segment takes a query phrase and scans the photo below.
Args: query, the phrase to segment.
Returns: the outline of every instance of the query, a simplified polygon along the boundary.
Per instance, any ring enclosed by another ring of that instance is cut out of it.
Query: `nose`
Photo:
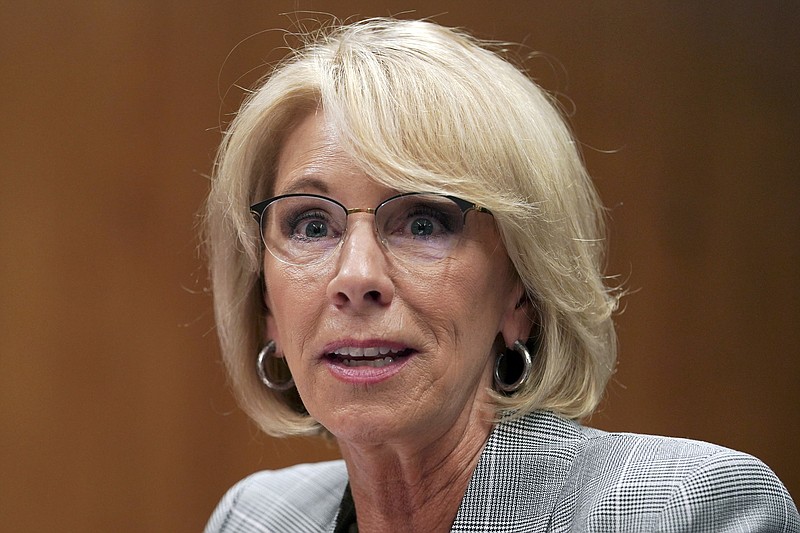
[[[386,306],[391,303],[394,293],[394,286],[388,272],[388,265],[384,247],[377,238],[371,214],[350,215],[347,233],[338,257],[335,275],[328,284],[327,297],[339,308],[349,308],[356,311],[361,311],[373,306]]]

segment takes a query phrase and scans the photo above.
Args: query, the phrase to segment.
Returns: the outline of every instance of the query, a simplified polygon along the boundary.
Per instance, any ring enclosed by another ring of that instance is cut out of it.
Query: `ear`
[[[264,319],[266,323],[265,333],[266,331],[266,337],[265,341],[271,340],[275,342],[278,349],[275,355],[277,356],[279,355],[281,343],[277,332],[278,330],[275,319],[272,313],[268,307],[265,311]]]
[[[272,311],[273,307],[273,302],[270,300],[262,274],[260,287],[261,293],[261,298],[264,324],[265,328],[265,339],[263,339],[264,343],[270,340],[275,341],[277,350],[274,357],[282,357],[282,352],[281,348],[282,344],[278,333],[279,329],[274,315]]]
[[[536,321],[536,312],[533,304],[531,300],[528,296],[521,280],[516,280],[514,288],[510,293],[509,301],[502,319],[500,333],[502,334],[506,347],[514,346],[514,342],[520,340],[524,342],[532,335]]]

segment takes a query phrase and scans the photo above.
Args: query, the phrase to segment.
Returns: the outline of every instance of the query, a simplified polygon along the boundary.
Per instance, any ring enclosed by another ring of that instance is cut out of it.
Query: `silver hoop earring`
[[[256,369],[259,378],[269,389],[277,391],[285,391],[291,389],[294,385],[293,378],[289,377],[288,380],[281,382],[271,379],[268,375],[266,364],[276,351],[276,345],[274,341],[270,340],[261,350],[257,356]]]
[[[514,393],[526,385],[530,378],[533,360],[531,355],[524,343],[518,340],[514,343],[513,347],[498,355],[495,365],[494,374],[494,383],[497,390],[507,393]],[[520,362],[510,360],[514,355],[518,355],[521,360]],[[516,376],[511,383],[508,381],[510,372],[512,378]]]

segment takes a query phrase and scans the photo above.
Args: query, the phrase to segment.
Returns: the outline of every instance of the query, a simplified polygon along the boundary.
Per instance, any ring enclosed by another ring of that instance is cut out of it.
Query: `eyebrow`
[[[325,194],[330,194],[330,189],[327,183],[319,177],[314,175],[309,175],[307,176],[303,176],[291,182],[287,188],[279,193],[282,195],[305,192],[317,192]]]

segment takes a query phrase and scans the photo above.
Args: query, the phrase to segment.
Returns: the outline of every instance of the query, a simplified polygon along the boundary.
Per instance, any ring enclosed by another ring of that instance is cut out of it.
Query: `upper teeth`
[[[391,353],[396,353],[400,351],[392,348],[384,347],[370,347],[366,348],[352,347],[343,347],[335,350],[334,353],[337,355],[347,356],[352,358],[369,357],[376,357],[379,355],[385,355]]]

